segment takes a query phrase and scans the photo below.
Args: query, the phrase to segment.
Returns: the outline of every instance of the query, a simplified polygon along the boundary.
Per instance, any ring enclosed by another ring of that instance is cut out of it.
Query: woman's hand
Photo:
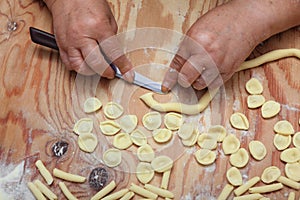
[[[134,74],[131,70],[132,66],[130,62],[123,53],[123,50],[115,35],[117,32],[117,25],[109,6],[105,0],[74,0],[70,1],[50,0],[45,0],[46,3],[52,14],[53,18],[54,32],[60,52],[61,59],[68,69],[77,71],[78,73],[86,75],[99,74],[104,77],[109,78],[114,78],[114,72],[105,60],[100,50],[99,45],[109,60],[119,67],[122,74],[125,74],[125,80],[132,81]]]

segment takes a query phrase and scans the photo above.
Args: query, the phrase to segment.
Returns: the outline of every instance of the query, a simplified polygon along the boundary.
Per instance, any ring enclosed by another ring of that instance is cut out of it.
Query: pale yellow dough
[[[155,155],[155,154],[152,148],[149,144],[147,144],[140,146],[137,150],[137,156],[140,161],[149,162],[150,162],[154,159]]]
[[[153,111],[155,112],[150,112],[145,114],[142,119],[142,122],[145,128],[149,130],[153,130],[157,129],[161,126],[162,120],[161,114],[158,112],[157,112]]]
[[[280,151],[285,149],[289,147],[291,143],[292,138],[291,135],[287,135],[275,134],[274,136],[273,143],[276,148],[276,149]]]
[[[287,177],[295,181],[299,182],[300,180],[300,163],[298,162],[294,162],[296,163],[287,163],[285,166],[285,173]]]
[[[89,153],[93,152],[96,148],[98,143],[98,139],[97,139],[96,135],[95,135],[91,133],[81,133],[78,138],[77,143],[78,141],[78,145],[81,150]]]
[[[237,168],[241,168],[245,166],[246,166],[249,161],[249,155],[245,148],[240,148],[238,151],[230,155],[229,162],[230,160],[231,165],[237,167]]]
[[[78,135],[82,133],[91,133],[91,132],[93,128],[93,120],[90,118],[83,118],[79,120],[75,123],[75,124],[73,128],[73,132],[77,134]]]
[[[107,118],[112,119],[116,119],[120,117],[123,113],[123,108],[120,104],[113,102],[108,102],[104,107],[104,113]]]
[[[162,156],[155,157],[151,162],[151,165],[155,172],[162,173],[171,169],[173,165],[173,161],[170,157],[162,155]]]
[[[293,145],[298,148],[300,148],[300,132],[297,132],[297,133],[293,135]]]
[[[262,183],[263,182],[267,184],[274,182],[281,176],[281,172],[279,168],[275,166],[272,166],[265,168],[261,176]]]
[[[208,149],[211,150],[216,149],[217,145],[217,137],[214,135],[212,135],[207,133],[203,133],[198,136],[197,143],[200,147],[204,149]]]
[[[198,163],[202,165],[210,165],[215,162],[216,158],[216,153],[208,149],[201,149],[197,150],[194,154],[194,155]]]
[[[266,102],[262,105],[261,110],[262,117],[267,119],[270,118],[274,117],[275,116],[280,112],[281,108],[280,104],[278,102],[271,100],[270,100]]]
[[[266,147],[265,146],[262,142],[255,140],[254,140],[249,143],[249,149],[251,156],[257,160],[259,160],[259,161],[265,158],[265,157],[267,153]]]
[[[94,97],[91,97],[87,99],[86,100],[84,103],[84,112],[86,113],[90,113],[94,112],[98,110],[102,107],[102,103],[98,98]]]
[[[259,81],[259,80],[255,78],[251,78],[248,82],[247,80],[246,86],[245,86],[248,93],[252,95],[257,95],[262,94],[263,90],[263,86],[262,85]]]
[[[141,183],[145,184],[150,182],[153,178],[155,173],[150,163],[145,162],[142,162],[138,163],[136,170],[136,174],[137,178]]]
[[[118,166],[121,162],[122,160],[122,156],[121,151],[117,149],[112,148],[107,150],[106,150],[103,155],[103,160],[106,166],[110,167],[114,167]]]
[[[242,113],[236,112],[237,113],[233,113],[230,118],[230,122],[233,127],[237,129],[244,130],[248,130],[249,128],[249,122],[246,116]]]
[[[198,129],[195,127],[194,128],[190,137],[186,139],[183,139],[181,140],[183,145],[185,146],[190,147],[195,145],[198,139],[199,133]]]
[[[226,136],[227,134],[227,132],[224,126],[220,125],[213,125],[215,126],[211,126],[208,130],[208,134],[211,135],[217,139],[217,142],[222,142]]]
[[[274,126],[274,131],[277,133],[284,135],[293,135],[295,132],[293,127],[291,123],[286,120],[280,120],[282,121],[278,121]]]
[[[222,147],[224,154],[229,155],[227,154],[232,154],[236,152],[237,152],[240,147],[240,142],[238,138],[233,134],[228,134],[230,135],[227,135],[224,139],[222,143]]]
[[[171,140],[171,139],[173,135],[172,131],[168,129],[163,128],[161,129],[157,129],[152,132],[154,140],[158,143],[165,143]]]
[[[177,133],[178,135],[181,139],[185,139],[185,140],[191,137],[195,129],[196,125],[192,123],[183,123],[180,127]]]
[[[137,129],[133,131],[130,135],[132,141],[135,145],[140,146],[147,144],[147,138],[143,131],[139,129]]]
[[[118,133],[118,134],[114,136],[113,142],[113,146],[119,149],[123,150],[128,148],[133,144],[130,136],[128,133]]]
[[[127,133],[131,133],[136,127],[138,122],[137,116],[135,115],[125,115],[123,116],[119,119],[119,123],[122,130]]]
[[[180,114],[172,112],[168,113],[164,116],[164,123],[166,127],[170,130],[178,130],[181,125],[182,125],[183,121],[183,116]]]
[[[265,103],[265,99],[264,96],[260,95],[249,95],[247,98],[247,104],[248,108],[252,109],[260,107]]]
[[[242,185],[243,181],[242,180],[242,176],[240,170],[235,167],[231,167],[231,168],[227,170],[226,175],[226,177],[229,183],[234,186],[238,186]]]
[[[117,122],[110,120],[105,120],[107,121],[100,122],[100,126],[101,132],[105,135],[111,136],[116,134],[116,133],[120,131],[121,127],[120,126]]]
[[[292,163],[296,162],[300,160],[300,149],[293,147],[295,148],[289,148],[283,151],[280,155],[280,159],[284,162],[288,163]]]

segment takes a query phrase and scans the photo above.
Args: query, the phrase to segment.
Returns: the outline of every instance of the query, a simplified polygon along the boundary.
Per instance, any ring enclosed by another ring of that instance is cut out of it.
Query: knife
[[[31,40],[35,43],[55,50],[59,50],[54,35],[36,28],[32,27],[30,27],[30,34]],[[165,94],[161,89],[161,83],[156,82],[140,74],[141,73],[134,72],[135,74],[133,84],[137,85],[144,88],[160,94]],[[123,79],[122,75],[118,67],[111,62],[109,62],[107,58],[103,53],[103,55],[110,65],[110,66],[115,72],[115,76],[121,79]]]

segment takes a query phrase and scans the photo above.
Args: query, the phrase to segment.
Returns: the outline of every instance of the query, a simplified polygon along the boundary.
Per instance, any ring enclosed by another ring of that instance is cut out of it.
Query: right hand
[[[92,75],[96,73],[109,79],[114,78],[114,72],[105,60],[100,50],[99,45],[109,60],[113,62],[120,70],[125,80],[132,82],[134,78],[134,74],[131,63],[124,54],[123,50],[115,35],[117,32],[117,24],[106,0],[87,0],[83,1],[79,0],[66,1],[56,0],[45,0],[46,3],[52,14],[53,18],[54,33],[56,38],[60,53],[61,58],[66,67],[79,73],[85,75]]]

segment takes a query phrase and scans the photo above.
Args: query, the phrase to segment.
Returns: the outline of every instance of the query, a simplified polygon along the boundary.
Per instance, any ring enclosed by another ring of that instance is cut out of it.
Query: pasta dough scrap
[[[158,129],[154,130],[152,134],[153,134],[153,136],[154,140],[158,143],[165,143],[171,140],[172,136],[173,136],[172,131],[168,129],[162,128],[163,129]]]
[[[226,175],[226,177],[229,183],[234,186],[239,186],[243,184],[241,172],[235,167],[231,167],[231,168],[227,170]]]
[[[263,182],[267,184],[274,182],[281,176],[281,172],[279,168],[275,166],[272,166],[265,168],[261,176],[262,183]]]
[[[275,134],[273,141],[273,143],[276,148],[276,149],[280,151],[285,149],[289,147],[291,143],[292,138],[291,135],[287,135]]]
[[[77,143],[78,141],[78,145],[81,150],[89,153],[93,152],[96,148],[98,143],[98,139],[97,139],[96,135],[95,135],[91,133],[81,133],[78,138]]]
[[[107,118],[112,119],[116,119],[120,117],[123,113],[123,108],[120,104],[113,102],[109,102],[105,105],[104,109],[104,113]]]
[[[194,155],[198,163],[202,165],[210,165],[215,162],[216,158],[216,153],[208,149],[201,149],[197,150],[194,154]]]
[[[156,157],[151,161],[151,165],[155,172],[162,173],[169,170],[173,167],[173,160],[167,156],[163,155],[161,156]]]
[[[293,127],[291,123],[286,120],[280,120],[282,121],[278,121],[274,126],[274,131],[279,134],[286,135],[293,135],[295,132]]]
[[[249,123],[247,117],[242,113],[237,112],[237,113],[232,114],[230,118],[230,122],[233,127],[237,129],[244,130],[248,130],[249,128]]]
[[[64,182],[59,182],[59,184],[58,184],[66,198],[69,200],[77,200],[77,198],[71,193],[67,187]]]
[[[233,134],[228,134],[230,135],[227,135],[224,139],[222,143],[222,147],[224,154],[227,154],[225,155],[231,154],[237,152],[240,147],[240,142],[238,138]]]
[[[113,146],[119,149],[123,150],[128,148],[133,144],[130,136],[128,133],[118,133],[118,134],[114,136],[113,142]]]
[[[223,189],[219,196],[218,196],[217,200],[227,200],[232,191],[233,191],[234,187],[232,185],[228,184],[226,184]]]
[[[53,182],[53,178],[51,174],[45,166],[41,160],[37,160],[35,163],[35,164],[42,176],[44,178],[48,185],[51,185]]]
[[[248,82],[247,80],[246,87],[246,89],[249,94],[253,95],[257,95],[262,94],[263,90],[263,86],[262,85],[259,81],[259,80],[255,78],[251,78]]]
[[[83,118],[79,120],[75,123],[75,124],[73,128],[73,132],[77,134],[78,135],[82,133],[91,133],[91,132],[93,128],[93,120],[90,118]]]
[[[262,105],[261,110],[262,117],[266,119],[271,118],[275,116],[279,113],[281,109],[281,105],[277,102],[272,100],[268,100],[270,101],[267,101]]]
[[[295,148],[289,148],[283,151],[280,155],[280,159],[284,162],[288,163],[292,163],[296,162],[300,160],[300,150],[298,148],[294,147]]]
[[[247,104],[248,108],[252,109],[261,107],[265,102],[265,97],[262,95],[249,95],[247,98]]]
[[[110,120],[105,120],[107,121],[100,122],[100,128],[103,134],[109,136],[115,135],[115,134],[119,132],[121,128],[119,124],[117,122]]]
[[[27,185],[30,190],[34,196],[37,200],[47,200],[45,196],[43,194],[37,187],[34,183],[30,182],[28,182]]]
[[[180,126],[181,126],[183,122],[183,118],[181,114],[176,113],[172,112],[168,113],[164,116],[164,123],[166,127],[170,130],[178,130]]]
[[[273,192],[279,190],[283,188],[283,184],[281,183],[273,183],[273,184],[261,186],[249,188],[249,193],[254,193],[252,194],[259,193],[268,193]]]
[[[161,114],[158,112],[157,112],[153,111],[155,112],[150,112],[145,114],[142,119],[142,122],[145,128],[149,130],[153,130],[157,129],[161,126],[162,120]]]
[[[150,162],[154,159],[155,155],[155,154],[152,148],[149,144],[147,144],[140,146],[137,150],[137,156],[140,161],[146,162]]]
[[[230,155],[230,159],[229,160],[232,166],[239,167],[237,168],[241,168],[245,166],[246,166],[249,161],[249,155],[245,148],[240,148],[238,151]]]
[[[68,173],[59,169],[55,168],[53,170],[53,175],[58,178],[60,178],[64,180],[78,183],[82,183],[86,181],[86,178],[82,176],[74,174]]]
[[[211,126],[208,130],[208,134],[210,135],[214,135],[214,136],[217,140],[217,142],[222,142],[226,136],[227,134],[227,132],[224,126],[220,125],[213,125],[215,126]]]
[[[134,130],[130,135],[131,139],[133,143],[134,144],[138,146],[141,146],[147,144],[147,138],[145,134],[144,134],[142,130],[138,129]]]
[[[204,149],[208,149],[211,150],[216,149],[217,145],[217,137],[215,135],[211,135],[206,133],[203,133],[198,136],[197,143],[200,147]]]
[[[198,140],[199,132],[197,128],[194,128],[194,129],[191,136],[187,139],[183,139],[181,140],[183,145],[189,147],[190,147],[196,144],[197,140]]]
[[[138,122],[137,116],[135,115],[125,115],[121,117],[119,121],[120,126],[123,131],[127,133],[131,133],[136,127]]]
[[[94,97],[89,97],[91,98],[86,99],[86,101],[85,101],[83,106],[84,108],[84,112],[86,113],[90,113],[94,112],[98,110],[102,107],[102,103],[98,98]]]
[[[257,160],[259,160],[259,161],[265,158],[265,157],[267,153],[266,147],[265,146],[262,142],[255,140],[254,140],[249,143],[249,149],[251,156]]]
[[[178,135],[181,139],[185,139],[185,140],[191,137],[195,129],[195,127],[196,125],[192,123],[183,123],[180,127],[178,131]]]
[[[136,174],[137,178],[140,182],[144,184],[148,183],[153,179],[154,175],[155,174],[153,169],[152,168],[151,164],[146,162],[140,162],[137,166],[136,170]]]
[[[103,155],[103,160],[106,166],[111,167],[115,167],[119,165],[121,163],[122,159],[122,155],[120,150],[118,149],[112,148],[107,150],[106,150]]]
[[[300,132],[296,132],[298,133],[294,134],[293,139],[293,145],[298,148],[300,148]]]
[[[299,182],[300,180],[300,163],[298,162],[294,162],[296,163],[286,163],[285,168],[285,172],[286,176],[292,180]]]

